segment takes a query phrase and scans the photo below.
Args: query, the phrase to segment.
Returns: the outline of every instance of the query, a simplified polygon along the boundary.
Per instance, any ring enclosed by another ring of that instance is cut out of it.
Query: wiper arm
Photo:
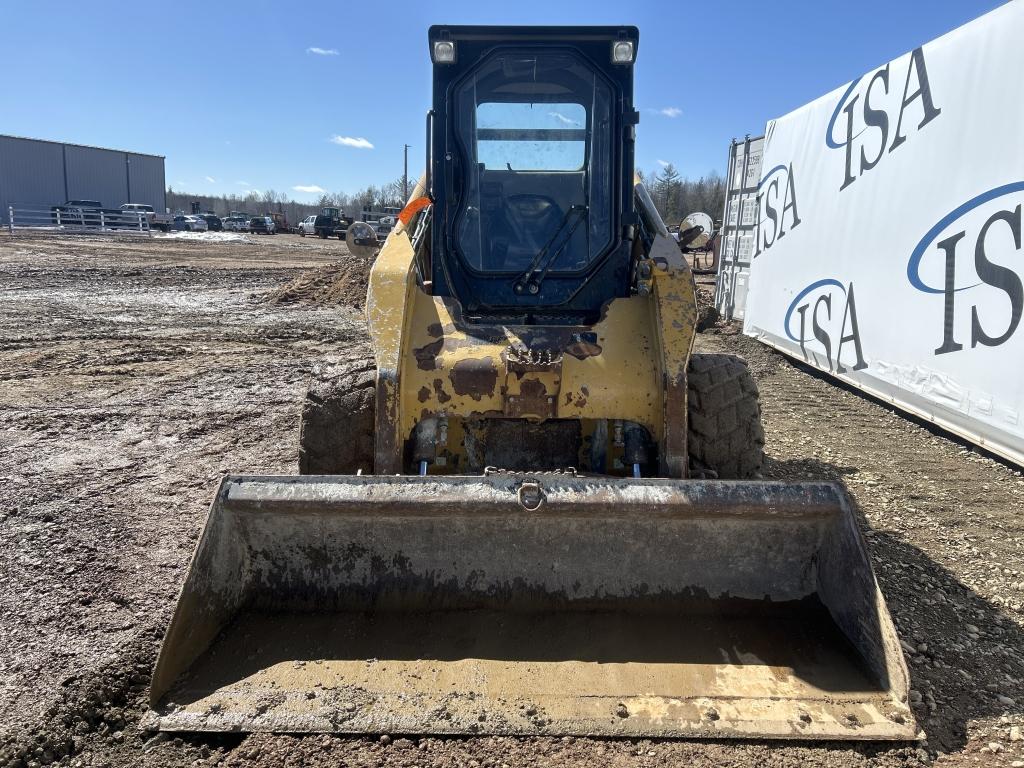
[[[588,206],[572,204],[547,242],[536,255],[527,269],[519,276],[514,285],[514,291],[518,294],[528,293],[532,295],[538,294],[541,286],[552,265],[559,255],[565,250],[578,226],[586,219],[589,211]],[[556,250],[551,251],[552,246],[575,213],[576,218],[564,239]]]

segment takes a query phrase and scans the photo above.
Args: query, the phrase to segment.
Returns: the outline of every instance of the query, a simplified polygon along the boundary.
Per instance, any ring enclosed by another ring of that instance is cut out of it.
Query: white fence
[[[758,199],[758,224],[743,331],[795,357],[950,430],[1010,460],[1024,464],[1024,248],[1022,226],[1024,183],[1024,2],[1012,2],[877,69],[767,126]]]
[[[84,208],[77,208],[69,206],[10,206],[8,210],[8,228],[11,234],[17,233],[80,234],[84,233],[152,236],[148,214],[142,212]]]

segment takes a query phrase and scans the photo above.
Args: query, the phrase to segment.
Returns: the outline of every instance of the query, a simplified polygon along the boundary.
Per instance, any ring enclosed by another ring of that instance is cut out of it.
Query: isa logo
[[[840,191],[845,189],[878,164],[941,114],[941,108],[935,106],[923,48],[916,48],[905,63],[890,63],[871,74],[854,81],[840,99],[831,117],[826,132],[825,141],[827,148],[845,150],[845,172]]]
[[[776,166],[766,173],[759,183],[757,197],[756,243],[754,257],[769,249],[786,235],[787,229],[795,229],[801,222],[797,208],[796,185],[792,164]]]
[[[802,290],[791,303],[785,315],[784,327],[787,337],[798,344],[805,360],[819,367],[827,367],[829,372],[841,374],[848,372],[843,362],[845,353],[846,365],[855,371],[866,368],[859,330],[854,287],[852,282],[845,284],[834,278],[826,278],[812,283]],[[821,365],[819,355],[824,355],[826,366]]]
[[[914,288],[943,301],[942,325],[935,332],[942,342],[934,351],[935,356],[961,352],[967,342],[972,349],[978,346],[998,347],[1006,343],[1017,332],[1024,309],[1024,253],[1022,249],[1022,206],[1024,202],[1024,181],[1018,181],[991,189],[968,200],[943,217],[924,235],[911,254],[907,267],[907,279]]]

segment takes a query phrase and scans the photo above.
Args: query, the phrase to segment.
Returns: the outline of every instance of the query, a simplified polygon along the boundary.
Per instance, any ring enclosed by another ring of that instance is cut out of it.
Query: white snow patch
[[[201,232],[173,231],[168,233],[155,234],[154,238],[165,239],[194,240],[208,242],[250,242],[248,237],[244,233],[234,232]]]

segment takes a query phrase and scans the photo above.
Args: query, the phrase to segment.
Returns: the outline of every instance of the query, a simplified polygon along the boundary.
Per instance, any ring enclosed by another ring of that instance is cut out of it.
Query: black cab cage
[[[639,42],[636,27],[520,27],[432,26],[428,34],[433,71],[433,106],[427,121],[427,190],[434,202],[430,240],[429,288],[434,295],[451,297],[461,305],[463,318],[522,323],[593,323],[606,301],[630,293],[630,260],[636,221],[633,203],[634,140],[638,115],[633,106],[633,67]]]

